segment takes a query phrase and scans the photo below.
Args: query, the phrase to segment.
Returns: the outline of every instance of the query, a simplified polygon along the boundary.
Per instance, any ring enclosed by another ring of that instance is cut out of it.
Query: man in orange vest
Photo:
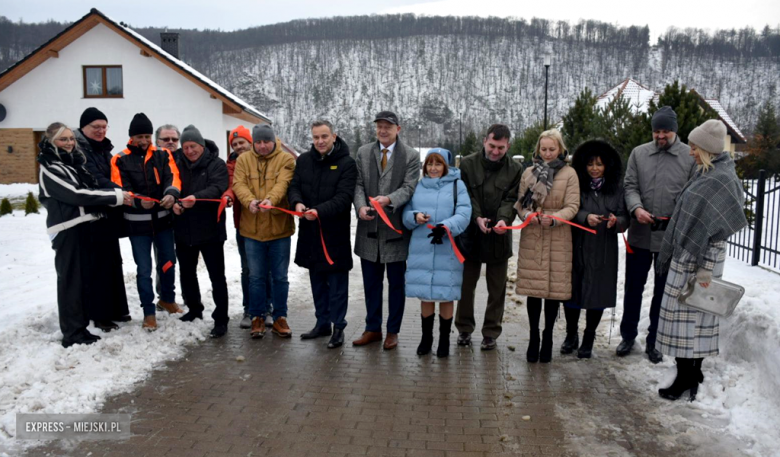
[[[154,290],[152,284],[152,245],[157,249],[157,268],[161,282],[161,299],[158,304],[171,313],[182,313],[181,309],[175,304],[175,262],[174,239],[172,227],[173,217],[171,209],[181,190],[179,172],[171,152],[152,145],[153,125],[145,114],[139,113],[133,117],[129,130],[130,139],[126,149],[115,155],[111,162],[111,180],[137,197],[132,207],[127,207],[124,217],[128,225],[134,260],[137,267],[137,285],[144,314],[143,328],[152,331],[157,329]]]

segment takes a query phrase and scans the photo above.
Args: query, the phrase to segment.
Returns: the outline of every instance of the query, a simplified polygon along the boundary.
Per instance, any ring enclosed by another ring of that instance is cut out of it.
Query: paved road
[[[539,455],[719,455],[715,452],[702,453],[704,447],[673,438],[684,430],[668,431],[648,414],[659,401],[621,385],[598,358],[587,362],[555,354],[552,365],[529,365],[524,360],[527,322],[524,306],[511,298],[504,331],[497,350],[486,352],[478,350],[479,335],[475,333],[476,348],[456,348],[454,333],[450,358],[418,357],[415,352],[419,339],[419,302],[408,299],[399,347],[393,351],[383,351],[380,343],[356,349],[348,343],[340,350],[327,350],[326,339],[300,341],[299,334],[311,327],[314,321],[308,286],[291,289],[289,320],[296,335],[287,341],[268,333],[264,340],[253,340],[232,321],[228,336],[191,347],[183,359],[164,365],[133,392],[109,398],[102,411],[131,413],[133,438],[122,442],[55,443],[30,451],[29,455],[154,456],[361,456],[370,455],[448,457]],[[353,272],[347,333],[348,342],[361,334],[364,314],[359,264]],[[556,350],[564,335],[560,321],[556,333]],[[608,358],[610,350],[602,340],[596,348]],[[481,280],[478,303],[485,303],[486,291]]]

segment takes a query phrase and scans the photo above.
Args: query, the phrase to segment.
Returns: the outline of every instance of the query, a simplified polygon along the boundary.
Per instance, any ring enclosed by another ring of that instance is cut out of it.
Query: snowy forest
[[[180,58],[257,107],[273,120],[279,136],[300,149],[308,148],[308,123],[321,116],[334,122],[340,134],[351,142],[370,139],[373,113],[387,108],[399,113],[407,142],[425,147],[457,143],[469,132],[480,132],[493,122],[507,123],[516,133],[541,121],[544,115],[545,53],[553,57],[549,72],[548,111],[551,124],[560,121],[580,93],[587,87],[597,96],[630,76],[656,92],[676,80],[707,97],[718,98],[744,132],[753,130],[761,104],[767,101],[780,105],[775,83],[780,72],[780,28],[718,30],[713,32],[693,29],[669,29],[652,44],[648,27],[623,27],[592,20],[573,23],[540,19],[522,20],[493,18],[423,17],[404,15],[342,17],[294,21],[229,32],[210,30],[168,30],[180,33]],[[0,71],[8,67],[68,25],[59,23],[24,24],[0,18]],[[162,29],[130,26],[158,44]]]

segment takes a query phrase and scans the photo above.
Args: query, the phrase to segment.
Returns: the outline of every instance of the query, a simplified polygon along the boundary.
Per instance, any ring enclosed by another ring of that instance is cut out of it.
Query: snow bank
[[[159,330],[151,334],[141,329],[143,317],[135,283],[135,266],[129,241],[123,238],[120,242],[124,262],[125,282],[132,322],[120,323],[120,330],[104,333],[90,325],[89,330],[103,339],[91,346],[76,345],[65,350],[61,345],[56,296],[56,276],[53,251],[45,229],[46,212],[42,207],[41,213],[25,216],[22,210],[0,218],[0,369],[0,456],[17,455],[25,447],[41,444],[36,441],[15,441],[15,417],[17,412],[50,413],[97,413],[108,396],[131,390],[163,363],[183,356],[189,345],[205,341],[213,324],[210,315],[214,308],[207,271],[201,261],[198,270],[205,308],[205,320],[185,323],[163,312],[157,312]],[[240,260],[236,246],[231,214],[227,213],[229,228],[225,249],[231,320],[229,331],[237,331],[237,320],[241,314]],[[26,184],[0,185],[0,197],[26,194],[29,189],[37,194],[37,186]],[[291,284],[309,279],[301,269],[291,264],[290,273]],[[180,286],[177,273],[176,291],[180,302]]]
[[[10,198],[26,197],[29,192],[33,192],[37,199],[38,191],[38,184],[20,183],[15,183],[13,184],[0,184],[0,198],[6,197]]]

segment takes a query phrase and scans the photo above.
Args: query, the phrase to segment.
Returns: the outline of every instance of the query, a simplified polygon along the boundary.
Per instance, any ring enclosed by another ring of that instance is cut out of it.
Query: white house
[[[599,95],[596,104],[597,109],[607,106],[615,97],[621,96],[628,101],[630,107],[634,113],[647,112],[651,101],[658,103],[660,94],[650,89],[633,79],[629,78]],[[706,106],[714,110],[727,127],[728,134],[724,143],[724,150],[734,153],[736,144],[745,144],[747,140],[737,125],[717,99],[707,98],[692,89],[690,91],[699,96],[699,104],[702,109]]]
[[[0,75],[0,183],[37,182],[36,162],[37,144],[45,128],[52,122],[59,121],[77,128],[81,112],[92,105],[105,113],[109,122],[108,135],[118,153],[127,143],[129,123],[136,112],[144,112],[155,125],[174,124],[181,129],[190,123],[198,127],[205,138],[213,139],[220,148],[220,156],[227,157],[227,133],[241,124],[249,128],[258,123],[272,123],[269,119],[255,108],[218,85],[177,58],[178,51],[177,34],[168,34],[166,38],[173,47],[167,52],[131,29],[109,18],[95,8],[93,10]]]

